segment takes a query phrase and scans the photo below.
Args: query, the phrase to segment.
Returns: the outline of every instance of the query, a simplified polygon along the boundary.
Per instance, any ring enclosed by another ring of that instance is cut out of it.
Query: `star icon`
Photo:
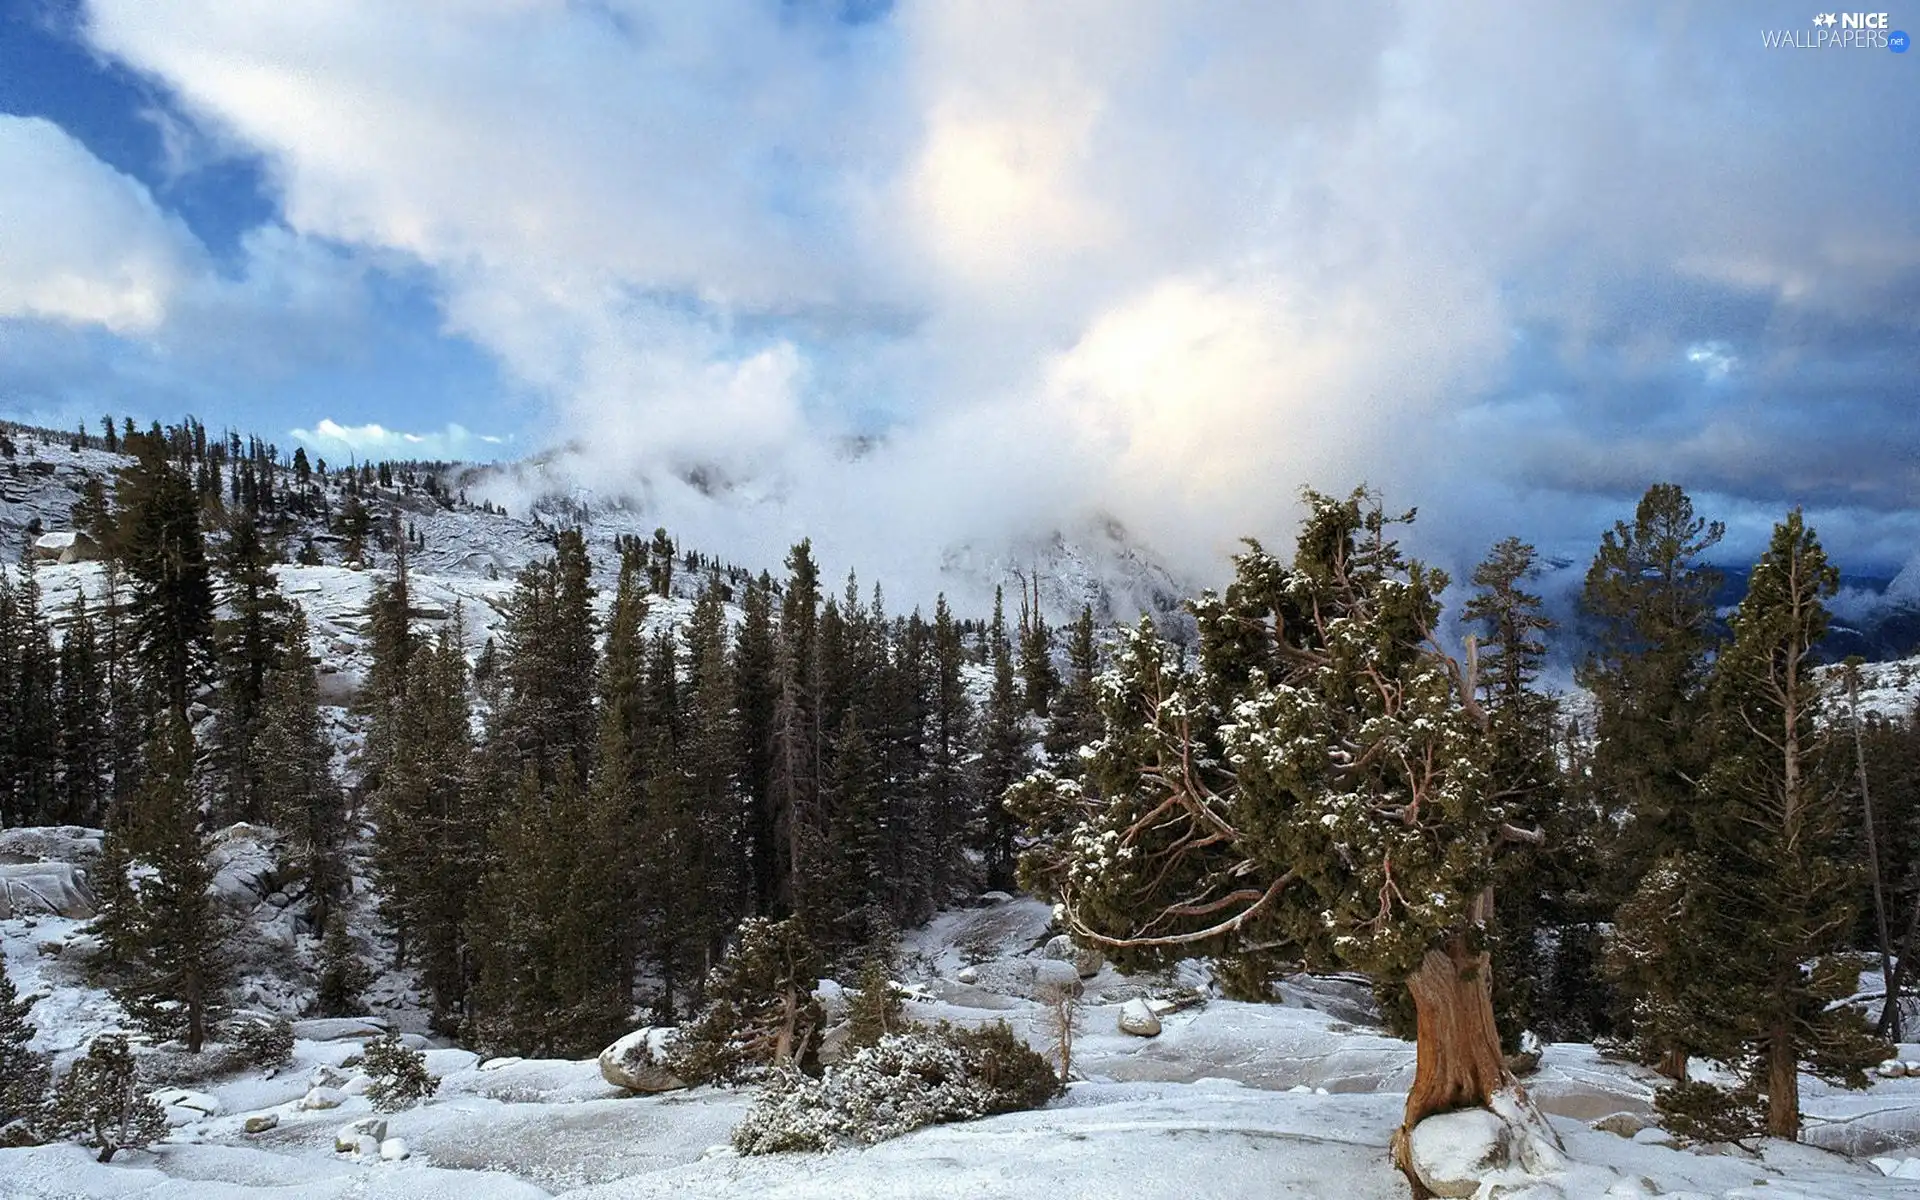
[[[1835,14],[1831,13],[1822,13],[1815,16],[1812,23],[1817,26],[1826,27],[1830,27],[1836,24],[1837,20]]]

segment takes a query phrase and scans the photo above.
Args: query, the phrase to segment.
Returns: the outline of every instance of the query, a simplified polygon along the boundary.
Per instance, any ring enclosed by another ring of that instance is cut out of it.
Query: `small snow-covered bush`
[[[1060,1093],[1060,1085],[1049,1063],[1001,1024],[972,1031],[944,1025],[885,1035],[814,1080],[792,1069],[774,1073],[731,1139],[742,1154],[829,1150],[843,1143],[873,1144],[928,1125],[966,1120],[1039,1106]]]
[[[414,1104],[437,1092],[440,1080],[427,1070],[424,1054],[405,1046],[396,1035],[390,1034],[368,1041],[360,1063],[369,1079],[367,1094],[376,1109],[383,1112],[395,1112]]]
[[[127,1037],[112,1033],[95,1038],[85,1057],[74,1063],[58,1087],[50,1121],[57,1133],[99,1151],[98,1162],[106,1163],[122,1148],[143,1148],[165,1137],[168,1127],[163,1109],[141,1091]]]
[[[1724,1088],[1708,1082],[1688,1080],[1674,1083],[1658,1090],[1655,1096],[1655,1106],[1669,1132],[1684,1141],[1704,1143],[1735,1143],[1761,1136],[1765,1129],[1765,1103],[1751,1087]]]
[[[294,1038],[290,1023],[283,1020],[267,1020],[248,1019],[234,1022],[229,1032],[239,1052],[239,1056],[246,1065],[268,1068],[284,1065],[293,1058]]]
[[[693,1083],[757,1081],[769,1071],[792,1065],[815,1071],[826,1017],[813,994],[819,983],[818,955],[796,919],[774,922],[762,917],[743,920],[726,959],[709,974],[706,1007],[681,1030],[666,1064],[674,1075]]]

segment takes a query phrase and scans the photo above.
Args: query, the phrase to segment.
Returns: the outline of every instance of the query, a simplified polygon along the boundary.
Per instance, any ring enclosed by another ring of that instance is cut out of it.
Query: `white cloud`
[[[103,326],[122,334],[148,334],[162,323],[175,296],[199,265],[199,246],[178,220],[161,211],[143,185],[105,165],[56,125],[44,119],[0,114],[0,316],[38,318]]]
[[[355,461],[378,460],[481,461],[501,456],[509,446],[508,438],[477,433],[451,422],[443,430],[423,432],[390,429],[376,422],[348,426],[324,417],[311,429],[297,428],[288,432],[296,441],[338,461],[348,457]]]
[[[1574,341],[1603,337],[1615,289],[1651,277],[1750,287],[1811,312],[1879,311],[1909,282],[1919,236],[1903,165],[1853,110],[1902,103],[1901,83],[1816,57],[1742,59],[1752,22],[1737,13],[1649,6],[1220,5],[1201,16],[1182,3],[908,1],[883,20],[848,30],[801,7],[754,1],[437,4],[288,0],[268,6],[92,0],[88,33],[101,49],[166,81],[212,136],[257,148],[298,234],[416,258],[436,273],[450,330],[478,341],[551,406],[578,468],[603,486],[671,488],[662,474],[703,462],[785,501],[803,527],[864,530],[848,557],[886,562],[907,542],[1112,511],[1189,568],[1215,564],[1224,542],[1283,522],[1303,481],[1337,489],[1365,475],[1409,502],[1476,471],[1535,485],[1561,452],[1597,463],[1618,455],[1585,436],[1571,407],[1531,454],[1490,455],[1465,419],[1507,354],[1515,326],[1546,322]],[[1692,453],[1766,476],[1780,446],[1703,427],[1694,444],[1636,444],[1651,472]],[[849,467],[834,447],[870,408],[906,417],[877,454]],[[1678,336],[1647,312],[1647,361],[1674,361],[1676,344],[1716,347],[1716,331]]]

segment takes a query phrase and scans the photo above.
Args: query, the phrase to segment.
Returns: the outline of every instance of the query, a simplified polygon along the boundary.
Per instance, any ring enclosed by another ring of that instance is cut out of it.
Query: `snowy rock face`
[[[644,1093],[655,1093],[685,1088],[689,1085],[666,1068],[666,1053],[677,1030],[672,1027],[644,1027],[615,1041],[600,1054],[598,1062],[602,1077],[612,1085]]]
[[[66,862],[84,866],[96,860],[101,852],[104,834],[101,830],[78,826],[49,826],[45,827],[22,827],[0,831],[0,863]]]
[[[1497,1115],[1485,1109],[1471,1109],[1428,1117],[1412,1130],[1411,1149],[1414,1170],[1426,1187],[1439,1197],[1460,1198],[1476,1196],[1486,1176],[1506,1171],[1512,1161],[1512,1135],[1509,1126]]]
[[[29,915],[54,915],[76,919],[86,919],[95,916],[97,902],[83,870],[68,862],[32,862],[0,865],[0,920]]]
[[[1123,1005],[1118,1017],[1119,1032],[1139,1037],[1156,1037],[1162,1030],[1162,1022],[1145,1000],[1133,999]]]
[[[206,1093],[178,1088],[170,1088],[151,1093],[150,1098],[163,1109],[170,1127],[178,1127],[223,1114],[224,1108],[219,1099]]]

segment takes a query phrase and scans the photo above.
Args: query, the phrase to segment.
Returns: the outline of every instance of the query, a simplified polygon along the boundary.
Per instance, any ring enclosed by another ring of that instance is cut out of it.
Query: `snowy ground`
[[[480,1061],[461,1049],[431,1049],[430,1066],[444,1081],[428,1104],[389,1117],[389,1133],[411,1148],[407,1161],[369,1161],[333,1150],[335,1129],[372,1111],[364,1097],[350,1094],[340,1108],[306,1112],[298,1101],[359,1045],[336,1023],[301,1024],[295,1063],[270,1075],[256,1070],[193,1086],[218,1100],[218,1116],[173,1110],[181,1125],[153,1152],[124,1152],[106,1166],[71,1145],[0,1152],[0,1196],[37,1200],[73,1197],[207,1198],[456,1197],[461,1200],[554,1196],[599,1200],[737,1196],[832,1200],[902,1196],[980,1200],[1021,1197],[1266,1198],[1281,1196],[1370,1200],[1407,1194],[1385,1155],[1412,1068],[1412,1047],[1355,1021],[1365,996],[1350,983],[1301,980],[1287,988],[1285,1004],[1249,1005],[1219,999],[1165,1016],[1161,1036],[1145,1040],[1117,1032],[1118,1008],[1127,998],[1177,989],[1197,976],[1125,978],[1108,967],[1088,981],[1075,1072],[1084,1077],[1048,1109],[920,1132],[864,1151],[739,1159],[725,1145],[751,1096],[710,1087],[646,1098],[607,1086],[593,1061]],[[1888,1178],[1870,1162],[1819,1147],[1888,1155],[1890,1165],[1920,1152],[1920,1079],[1883,1080],[1864,1093],[1835,1092],[1807,1079],[1810,1145],[1771,1144],[1762,1155],[1690,1152],[1589,1128],[1604,1113],[1648,1112],[1653,1083],[1644,1071],[1603,1059],[1588,1046],[1552,1045],[1529,1088],[1565,1143],[1568,1162],[1537,1196],[1920,1197],[1920,1179]],[[1004,1018],[1037,1041],[1038,1006],[1020,995],[1046,926],[1045,906],[1019,900],[944,915],[908,939],[907,983],[919,985],[910,1016],[978,1022]],[[24,994],[38,994],[39,1047],[65,1061],[120,1014],[83,979],[84,924],[43,916],[0,922],[9,968]],[[245,1134],[247,1117],[275,1116],[271,1131]]]

